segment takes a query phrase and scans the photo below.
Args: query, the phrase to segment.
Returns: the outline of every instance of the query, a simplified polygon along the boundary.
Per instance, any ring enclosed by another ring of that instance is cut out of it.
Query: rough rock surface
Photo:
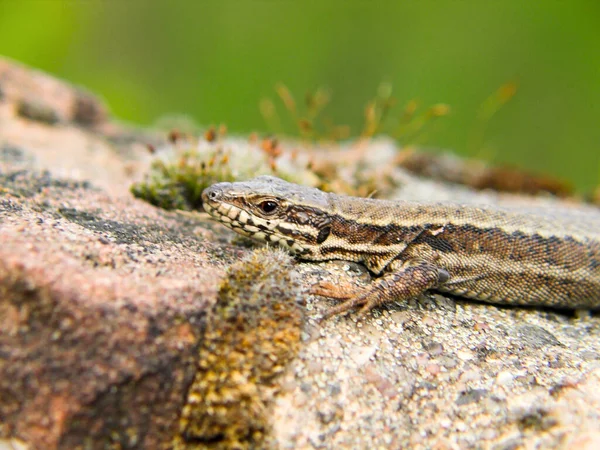
[[[135,133],[111,123],[104,109],[91,95],[44,75],[0,59],[0,449],[109,448],[498,448],[598,448],[600,444],[600,320],[597,315],[574,315],[546,310],[498,307],[434,295],[379,310],[362,321],[350,314],[319,325],[313,319],[331,303],[302,293],[317,280],[368,282],[370,276],[358,265],[341,262],[291,265],[281,254],[259,252],[232,242],[233,234],[204,216],[165,212],[130,197],[129,183],[148,166],[142,143],[154,137]],[[397,174],[405,183],[398,197],[472,197],[478,194]],[[373,154],[386,160],[376,143]]]

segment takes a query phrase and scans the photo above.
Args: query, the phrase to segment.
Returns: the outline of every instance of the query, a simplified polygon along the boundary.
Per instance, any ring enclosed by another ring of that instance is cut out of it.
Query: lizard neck
[[[328,217],[330,224],[330,234],[307,259],[320,260],[329,260],[333,259],[346,260],[364,263],[370,271],[376,274],[380,274],[392,260],[398,258],[411,242],[415,240],[426,228],[427,221],[418,217],[418,210],[413,213],[414,221],[410,224],[400,224],[395,221],[393,211],[401,205],[397,203],[378,200],[358,199],[330,194]],[[413,209],[416,205],[406,204],[406,208]]]

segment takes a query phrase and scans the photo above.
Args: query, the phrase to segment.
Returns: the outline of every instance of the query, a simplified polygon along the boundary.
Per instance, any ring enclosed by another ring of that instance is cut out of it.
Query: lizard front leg
[[[364,315],[373,308],[390,301],[401,301],[416,297],[425,291],[435,287],[449,279],[449,273],[429,262],[409,260],[411,261],[399,261],[390,265],[385,274],[366,288],[351,287],[348,291],[330,284],[323,284],[316,287],[311,292],[319,295],[346,300],[340,304],[326,311],[323,316],[323,320],[362,305],[359,314]]]

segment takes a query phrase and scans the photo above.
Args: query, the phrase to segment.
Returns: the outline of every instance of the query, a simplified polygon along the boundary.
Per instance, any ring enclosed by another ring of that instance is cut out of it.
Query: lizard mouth
[[[232,228],[239,232],[245,231],[241,225],[245,225],[250,217],[250,215],[241,209],[223,200],[223,190],[218,188],[225,182],[220,184],[211,186],[203,191],[201,196],[204,210],[210,215],[230,228]]]
[[[265,224],[257,223],[247,212],[240,208],[224,202],[218,202],[204,201],[203,205],[206,212],[224,225],[236,232],[261,242],[278,245],[286,249],[291,253],[300,255],[305,254],[307,250],[294,240],[286,236],[278,234],[274,229],[275,227],[271,224]]]
[[[260,231],[260,229],[248,223],[249,214],[242,210],[242,209],[227,203],[205,200],[203,206],[206,212],[213,217],[226,226],[241,234],[251,237],[255,237],[254,235]],[[256,236],[257,239],[261,240],[261,236]]]
[[[295,239],[290,236],[285,235],[278,231],[279,220],[262,218],[249,212],[243,208],[228,202],[224,190],[221,185],[230,183],[221,183],[212,186],[204,190],[202,194],[203,206],[206,212],[224,225],[238,233],[246,236],[258,241],[278,245],[286,249],[292,254],[301,255],[306,254],[309,250]]]

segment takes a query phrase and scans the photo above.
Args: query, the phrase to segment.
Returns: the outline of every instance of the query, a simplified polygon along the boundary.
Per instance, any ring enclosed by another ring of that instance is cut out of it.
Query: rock
[[[600,435],[600,320],[596,314],[579,317],[555,311],[500,307],[436,295],[378,309],[362,320],[351,314],[318,324],[315,318],[333,302],[306,294],[316,281],[369,283],[371,275],[346,263],[299,264],[278,252],[238,244],[231,232],[200,214],[163,211],[131,197],[128,189],[150,164],[143,145],[158,138],[151,132],[134,131],[114,124],[94,98],[67,84],[5,60],[0,60],[0,431],[0,448],[38,449],[107,448],[219,449],[224,448],[476,448],[594,448]],[[486,195],[396,172],[392,178],[403,181],[398,193],[413,198]],[[395,156],[394,144],[379,142],[371,147],[378,165]],[[239,139],[230,145],[250,157],[257,148]],[[22,99],[40,101],[41,109],[23,113]],[[296,145],[298,161],[308,159]]]
[[[89,92],[56,79],[42,72],[36,71],[4,58],[0,58],[0,100],[16,105],[16,115],[32,120],[49,124],[64,123],[70,123],[88,126],[96,126],[106,121],[108,116],[105,106]]]
[[[204,244],[190,233],[190,220],[170,217],[137,201],[111,199],[101,192],[78,184],[53,180],[50,176],[18,172],[2,174],[0,205],[0,413],[2,434],[21,438],[33,448],[75,448],[88,441],[95,449],[101,442],[126,447],[139,446],[156,449],[170,439],[175,430],[187,389],[195,374],[198,340],[202,334],[207,308],[215,299],[217,270],[208,275],[202,268],[208,265]]]

